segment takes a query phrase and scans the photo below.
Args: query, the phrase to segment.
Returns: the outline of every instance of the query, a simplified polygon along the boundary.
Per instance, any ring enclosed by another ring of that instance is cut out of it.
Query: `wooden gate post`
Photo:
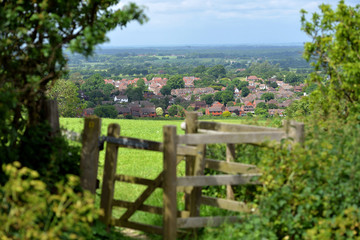
[[[293,120],[289,121],[285,121],[284,126],[287,136],[292,139],[293,142],[298,143],[301,145],[303,145],[305,140],[305,136],[304,123],[297,122]]]
[[[118,150],[118,145],[111,143],[107,142],[106,146],[105,161],[103,178],[101,198],[100,207],[104,211],[104,215],[100,219],[105,225],[109,225],[111,221],[112,209],[112,203],[114,195],[114,188],[115,182],[114,178],[116,173],[117,162]],[[120,126],[117,124],[109,124],[108,129],[107,136],[116,138],[120,136]]]
[[[204,161],[205,153],[205,144],[197,144],[197,150],[198,154],[195,156],[186,156],[186,176],[196,176],[203,175],[205,163]],[[202,187],[196,187],[192,189],[191,194],[185,194],[185,210],[190,211],[190,217],[196,217],[200,215],[200,211],[201,195]],[[185,119],[186,125],[186,134],[196,133],[198,132],[198,128],[197,124],[198,116],[196,112],[188,112]]]
[[[101,130],[101,119],[97,117],[86,117],[84,123],[84,130],[82,138],[82,147],[80,165],[80,171],[81,185],[83,189],[88,190],[93,194],[95,194],[98,168],[99,152],[99,138]]]
[[[177,188],[176,163],[177,153],[176,126],[163,126],[163,139],[164,143],[163,162],[164,171],[163,192],[163,212],[163,240],[176,240],[177,224],[177,193],[176,186]]]

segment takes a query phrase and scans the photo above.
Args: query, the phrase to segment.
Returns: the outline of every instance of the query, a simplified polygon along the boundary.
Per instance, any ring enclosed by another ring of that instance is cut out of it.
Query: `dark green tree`
[[[257,104],[256,108],[259,108],[268,109],[268,106],[263,102],[261,102]]]
[[[267,102],[270,100],[275,98],[275,97],[274,93],[268,92],[265,93],[261,95],[261,99],[266,101]]]
[[[142,100],[144,99],[143,95],[143,91],[142,88],[138,87],[134,87],[133,85],[129,85],[125,91],[127,96],[129,100],[129,102]]]
[[[249,82],[245,81],[239,81],[238,85],[237,83],[237,87],[240,91],[241,90],[245,87],[249,86]]]
[[[136,84],[137,86],[138,87],[142,89],[142,91],[148,90],[147,89],[147,87],[146,87],[144,79],[142,79],[142,78],[138,80]]]
[[[64,51],[68,49],[72,52],[88,56],[92,54],[96,46],[107,41],[106,33],[118,26],[125,27],[129,21],[136,20],[141,23],[147,20],[141,8],[134,4],[125,5],[122,9],[115,10],[114,6],[118,4],[117,0],[102,1],[98,0],[89,1],[75,0],[71,1],[59,0],[19,1],[9,0],[0,2],[0,99],[0,134],[1,138],[0,147],[0,163],[7,163],[16,160],[20,161],[26,166],[39,170],[40,174],[48,175],[55,171],[59,174],[63,169],[57,160],[65,162],[66,158],[60,156],[54,142],[49,141],[49,132],[45,124],[45,110],[44,104],[47,99],[46,91],[65,73],[67,64],[67,57]],[[62,176],[66,175],[65,169]],[[52,180],[56,181],[56,175]],[[62,152],[66,153],[65,147]]]
[[[97,106],[94,110],[94,114],[98,116],[98,117],[105,118],[116,118],[118,114],[118,112],[116,110],[115,106],[111,105],[104,105],[102,106]]]
[[[241,96],[244,97],[248,96],[250,94],[250,90],[246,87],[243,87],[241,91]]]
[[[164,96],[169,95],[171,95],[171,90],[172,90],[170,86],[166,85],[164,86],[160,89],[160,93]]]
[[[215,66],[208,68],[207,73],[208,74],[218,79],[218,78],[222,78],[222,77],[226,76],[226,71],[223,65],[215,65]]]
[[[176,89],[183,88],[185,87],[185,83],[182,76],[178,74],[176,75],[174,75],[170,77],[167,83],[167,87],[168,86],[172,89]]]
[[[200,98],[201,100],[206,102],[206,104],[211,105],[214,101],[214,95],[212,94],[204,94],[203,96],[202,94]]]
[[[296,73],[292,72],[290,72],[286,75],[285,80],[285,82],[288,83],[296,83],[301,81],[300,75],[299,77]]]
[[[206,71],[206,67],[204,65],[200,65],[196,67],[195,67],[192,72],[196,74],[197,73],[204,73]]]
[[[272,103],[271,103],[269,104],[268,105],[268,109],[278,109],[278,106],[276,104]]]

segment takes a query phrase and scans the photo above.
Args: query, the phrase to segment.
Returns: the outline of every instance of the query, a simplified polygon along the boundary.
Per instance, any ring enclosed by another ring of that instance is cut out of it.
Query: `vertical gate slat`
[[[176,178],[177,180],[176,172],[177,160],[176,148],[177,144],[176,139],[176,126],[164,126],[163,129],[164,148],[163,159],[164,172],[163,195],[163,203],[164,207],[163,222],[163,239],[168,240],[172,240],[176,239],[177,223],[177,195],[176,189],[177,185]]]
[[[80,165],[80,169],[81,185],[83,189],[88,190],[93,194],[95,194],[96,188],[96,183],[98,170],[99,152],[99,138],[101,130],[101,119],[96,117],[86,117],[84,123],[84,130],[82,138],[82,145]]]
[[[102,193],[101,198],[100,207],[104,212],[104,216],[101,217],[101,220],[104,224],[109,225],[111,220],[112,210],[112,203],[114,195],[114,189],[115,179],[114,181],[115,176],[117,163],[118,147],[116,144],[111,143],[107,142],[106,149],[105,162],[103,179],[102,188]],[[108,131],[107,136],[114,137],[120,137],[120,126],[117,124],[110,124],[108,127]]]

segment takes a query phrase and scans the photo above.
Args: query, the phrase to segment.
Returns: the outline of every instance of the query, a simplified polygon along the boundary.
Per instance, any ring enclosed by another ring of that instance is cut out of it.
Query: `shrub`
[[[13,164],[3,165],[4,172],[8,175],[9,179],[5,185],[0,187],[0,197],[1,201],[0,206],[0,239],[89,239],[92,234],[90,225],[99,214],[99,210],[96,210],[94,204],[93,197],[89,192],[80,193],[73,190],[79,183],[79,178],[72,175],[67,175],[67,180],[56,184],[57,194],[51,194],[46,188],[46,184],[38,179],[39,175],[37,172],[25,167],[21,167],[19,162],[14,162]]]
[[[231,116],[231,113],[228,111],[224,111],[222,114],[222,116],[227,117]]]

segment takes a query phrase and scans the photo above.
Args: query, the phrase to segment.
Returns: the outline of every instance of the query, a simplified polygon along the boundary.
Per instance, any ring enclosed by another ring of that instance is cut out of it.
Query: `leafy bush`
[[[36,170],[40,175],[40,179],[45,182],[48,188],[49,189],[53,188],[56,182],[64,180],[67,173],[68,174],[79,175],[80,146],[71,146],[63,137],[52,137],[49,135],[50,131],[50,126],[46,124],[42,124],[28,129],[25,133],[19,136],[20,145],[12,148],[12,151],[8,151],[9,147],[5,144],[0,144],[0,163],[10,163],[21,160],[21,164],[26,167]],[[2,173],[2,169],[0,169],[0,185],[5,183],[7,180],[7,176]]]
[[[39,175],[37,172],[25,167],[21,167],[19,162],[14,162],[13,164],[3,165],[4,172],[8,175],[9,179],[5,185],[0,187],[0,223],[0,239],[89,239],[92,234],[90,225],[94,219],[98,217],[100,212],[96,210],[94,204],[93,197],[89,192],[80,193],[73,190],[79,183],[79,178],[72,175],[67,175],[67,181],[56,183],[57,193],[52,195],[46,188],[46,184],[38,179]]]

